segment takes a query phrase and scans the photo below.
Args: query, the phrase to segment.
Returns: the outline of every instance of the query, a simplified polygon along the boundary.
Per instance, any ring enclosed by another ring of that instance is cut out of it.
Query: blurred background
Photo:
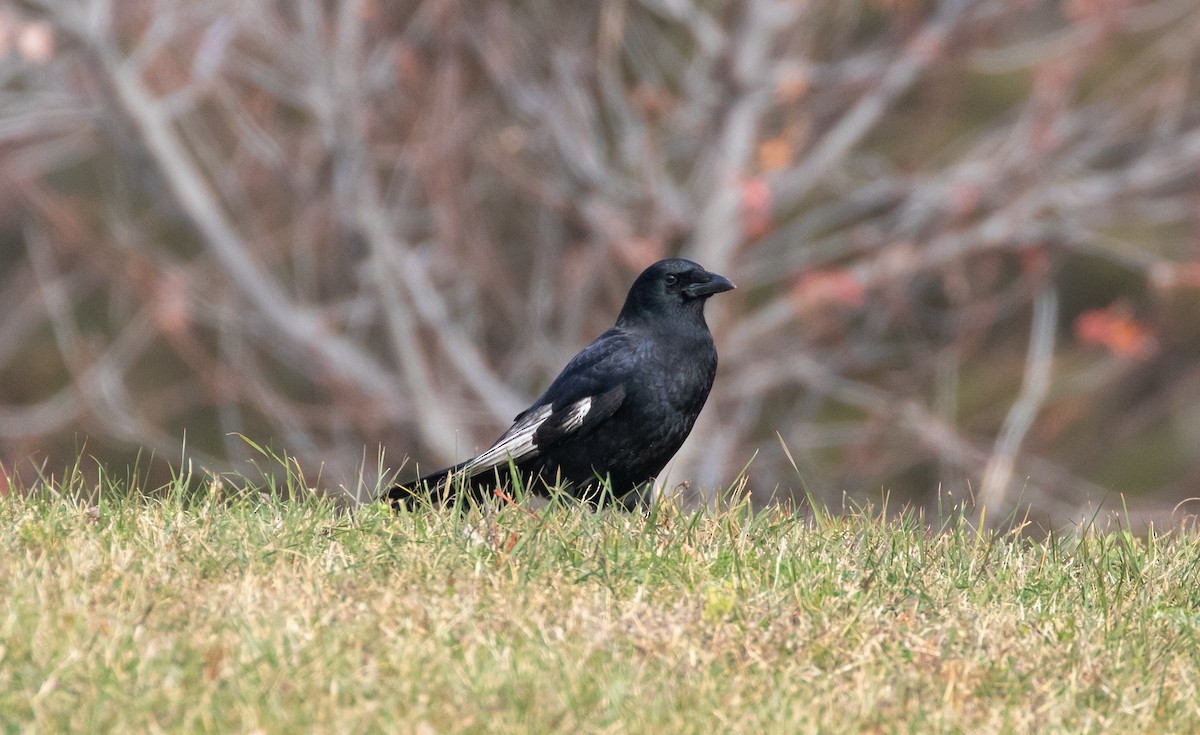
[[[1200,481],[1200,6],[1193,0],[863,0],[696,2],[692,0],[505,1],[28,0],[0,5],[0,486],[60,472],[79,457],[165,481],[182,460],[213,472],[246,472],[259,444],[294,456],[312,485],[360,496],[382,470],[446,465],[490,443],[578,349],[611,324],[634,275],[657,258],[682,254],[732,278],[740,288],[708,304],[722,364],[709,405],[663,482],[702,503],[740,478],[759,503],[812,496],[838,509],[848,500],[935,509],[962,502],[1050,526],[1083,522],[1112,508],[1135,523],[1171,524],[1195,512]]]

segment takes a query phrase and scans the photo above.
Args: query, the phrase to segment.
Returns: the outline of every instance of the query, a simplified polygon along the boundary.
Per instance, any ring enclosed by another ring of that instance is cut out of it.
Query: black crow
[[[733,282],[686,259],[666,259],[651,265],[634,281],[615,325],[578,353],[535,403],[516,417],[513,424],[491,447],[474,458],[391,489],[387,495],[394,504],[410,503],[427,490],[434,502],[445,502],[463,487],[480,499],[511,480],[510,467],[515,467],[528,488],[538,493],[556,485],[575,497],[595,502],[603,481],[608,480],[613,496],[630,508],[641,500],[642,490],[662,470],[687,437],[710,392],[717,366],[716,350],[702,310],[709,296],[735,288]]]

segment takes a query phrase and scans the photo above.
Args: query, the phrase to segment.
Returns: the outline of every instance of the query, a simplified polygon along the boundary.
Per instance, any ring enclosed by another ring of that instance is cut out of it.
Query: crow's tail
[[[394,508],[405,507],[411,509],[427,498],[435,506],[451,502],[458,485],[462,484],[456,478],[467,463],[463,462],[453,466],[422,476],[411,481],[394,486],[385,495]]]

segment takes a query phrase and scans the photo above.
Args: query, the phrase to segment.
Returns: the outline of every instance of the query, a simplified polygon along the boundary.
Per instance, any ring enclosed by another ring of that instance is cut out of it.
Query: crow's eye
[[[671,274],[666,275],[664,280],[667,286],[674,286],[678,281],[678,276]]]

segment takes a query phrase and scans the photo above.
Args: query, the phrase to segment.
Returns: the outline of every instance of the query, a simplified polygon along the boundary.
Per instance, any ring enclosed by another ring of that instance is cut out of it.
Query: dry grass
[[[173,487],[156,500],[121,491],[108,481],[96,511],[46,487],[0,498],[0,721],[6,731],[421,732],[1183,732],[1200,730],[1200,539],[1190,534],[1137,538],[1121,533],[1052,541],[976,534],[958,518],[934,532],[910,516],[887,522],[868,512],[804,521],[779,513],[684,514],[664,506],[648,517],[551,505],[536,512],[508,506],[488,520],[439,510],[396,515],[378,506],[348,516],[322,500],[281,502],[214,483],[191,497]]]

